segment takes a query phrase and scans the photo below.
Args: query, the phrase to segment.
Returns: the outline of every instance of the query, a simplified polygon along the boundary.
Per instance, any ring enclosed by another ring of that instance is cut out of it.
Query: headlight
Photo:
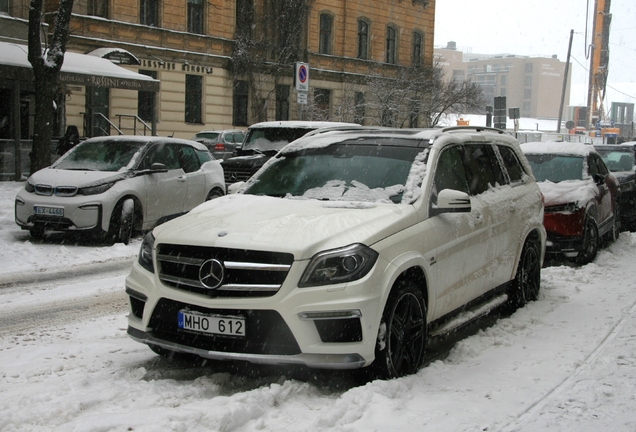
[[[31,193],[32,193],[36,190],[35,189],[34,185],[27,181],[25,185],[25,191]]]
[[[551,206],[547,206],[544,208],[544,212],[547,213],[573,213],[580,209],[579,208],[577,204],[578,203],[565,203],[567,204],[563,204]]]
[[[153,255],[153,251],[155,239],[151,231],[145,235],[145,236],[142,242],[139,253],[138,258],[138,263],[145,269],[154,274]]]
[[[365,245],[359,244],[354,244],[346,247],[322,252],[317,254],[312,258],[299,283],[299,287],[308,287],[342,283],[353,281],[362,278],[371,270],[377,259],[378,253]]]
[[[94,186],[89,186],[81,188],[78,189],[78,194],[85,195],[93,195],[100,194],[107,191],[108,190],[116,183],[114,182],[111,182],[107,183]]]

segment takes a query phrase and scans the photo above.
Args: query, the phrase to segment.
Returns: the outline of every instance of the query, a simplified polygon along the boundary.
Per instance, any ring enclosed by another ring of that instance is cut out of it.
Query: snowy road
[[[623,233],[618,242],[601,252],[593,263],[583,267],[554,266],[543,269],[539,300],[457,342],[447,355],[429,364],[412,377],[361,384],[347,374],[296,369],[288,369],[168,362],[126,336],[125,262],[132,260],[140,242],[129,246],[66,245],[55,239],[34,243],[12,223],[11,201],[14,190],[0,184],[0,431],[354,431],[471,431],[636,431],[636,233]]]

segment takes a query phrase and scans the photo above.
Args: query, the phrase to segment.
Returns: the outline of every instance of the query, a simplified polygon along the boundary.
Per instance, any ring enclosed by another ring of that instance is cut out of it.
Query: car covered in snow
[[[538,297],[545,242],[542,196],[516,140],[501,130],[470,127],[414,130],[364,128],[307,135],[286,146],[235,193],[201,205],[185,216],[161,225],[145,236],[136,262],[124,285],[129,298],[128,335],[161,355],[194,354],[209,359],[246,361],[269,364],[299,364],[317,368],[350,369],[367,367],[372,376],[393,377],[414,373],[421,365],[429,336],[443,335],[498,306],[516,308]]]
[[[614,175],[620,184],[621,193],[618,201],[620,209],[621,230],[627,230],[636,231],[636,142],[633,141],[615,145],[603,144],[595,145],[595,149],[600,155],[607,167]]]
[[[233,130],[204,130],[197,133],[192,137],[192,140],[206,145],[216,160],[223,160],[231,157],[238,147],[240,147],[243,141],[245,135],[244,131],[231,129]]]
[[[209,199],[223,195],[225,190],[222,167],[203,144],[187,140],[159,137],[123,136],[111,136],[88,139],[77,145],[49,167],[38,171],[29,177],[24,187],[17,195],[15,201],[15,221],[23,229],[29,230],[33,238],[41,238],[46,231],[84,232],[100,235],[107,241],[128,243],[134,232],[146,231],[167,220],[183,214]]]
[[[238,182],[246,181],[257,171],[273,156],[286,145],[299,138],[311,132],[335,128],[352,127],[359,127],[358,124],[350,123],[317,121],[272,121],[257,123],[248,128],[243,144],[236,148],[232,156],[225,158],[223,165],[226,183],[228,185]]]
[[[521,145],[545,199],[545,210],[544,223],[548,237],[546,250],[548,254],[563,255],[579,264],[587,264],[595,258],[603,238],[608,241],[614,241],[620,233],[619,199],[620,189],[618,181],[610,172],[600,156],[592,145],[562,142],[532,142]]]

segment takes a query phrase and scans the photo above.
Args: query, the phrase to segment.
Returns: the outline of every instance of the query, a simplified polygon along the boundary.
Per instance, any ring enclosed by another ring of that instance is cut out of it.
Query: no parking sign
[[[295,87],[296,91],[300,91],[309,92],[309,65],[306,63],[297,62],[295,65]]]

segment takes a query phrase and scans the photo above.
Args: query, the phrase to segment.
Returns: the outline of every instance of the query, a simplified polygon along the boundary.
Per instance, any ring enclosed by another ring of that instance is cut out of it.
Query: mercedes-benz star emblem
[[[212,289],[216,289],[222,284],[224,276],[224,269],[223,265],[219,260],[215,259],[211,259],[206,261],[200,266],[199,273],[199,279],[202,285],[207,288]]]
[[[230,180],[236,182],[238,180],[238,176],[236,172],[230,172],[229,176]]]

